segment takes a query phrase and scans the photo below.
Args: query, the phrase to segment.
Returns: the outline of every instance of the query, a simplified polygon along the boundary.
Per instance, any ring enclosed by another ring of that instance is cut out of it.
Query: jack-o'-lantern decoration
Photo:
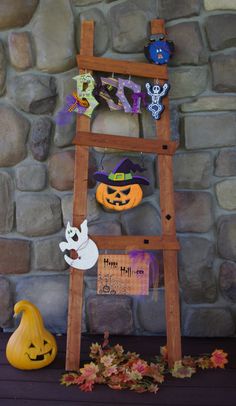
[[[96,191],[96,200],[105,207],[112,210],[121,211],[130,209],[136,206],[141,202],[143,194],[140,184],[148,186],[149,182],[146,178],[139,176],[134,176],[131,172],[139,171],[140,172],[146,170],[138,165],[133,163],[130,159],[126,158],[119,162],[118,164],[110,174],[103,172],[97,172],[93,175],[95,179],[101,182]]]
[[[23,311],[23,314],[19,326],[11,336],[7,344],[6,351],[6,356],[10,364],[16,368],[26,370],[40,369],[48,365],[54,360],[57,353],[57,347],[55,339],[51,333],[45,329],[41,315],[37,307],[28,301],[22,300],[15,304],[14,311],[16,315]]]

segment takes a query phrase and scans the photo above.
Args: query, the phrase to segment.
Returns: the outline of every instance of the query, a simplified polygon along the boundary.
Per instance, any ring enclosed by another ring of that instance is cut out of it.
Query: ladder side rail
[[[68,371],[78,371],[80,367],[81,339],[82,325],[83,294],[84,278],[84,271],[70,268],[69,296],[68,305],[67,343],[66,354],[66,364],[65,369]],[[87,200],[88,178],[89,154],[89,147],[76,145],[75,150],[74,184],[73,215],[73,225],[78,228],[87,215]],[[94,36],[94,21],[83,21],[81,29],[81,47],[80,49],[81,55],[88,56],[93,56]],[[77,117],[77,131],[90,131],[90,119],[85,116]],[[84,71],[79,69],[80,74],[84,73]]]
[[[165,296],[166,330],[167,336],[168,358],[169,367],[173,367],[174,363],[182,358],[181,349],[180,311],[179,298],[179,288],[177,262],[177,250],[172,250],[164,249],[163,252],[164,276]],[[160,193],[160,199],[162,230],[163,238],[167,235],[172,237],[176,236],[174,197],[173,178],[173,157],[169,155],[160,155],[158,158],[158,170]],[[157,138],[163,141],[171,141],[171,135],[169,101],[168,95],[162,100],[165,108],[160,119],[156,123],[156,134]],[[161,33],[166,34],[164,20],[153,20],[151,23],[151,34]],[[157,81],[162,84],[163,80]]]

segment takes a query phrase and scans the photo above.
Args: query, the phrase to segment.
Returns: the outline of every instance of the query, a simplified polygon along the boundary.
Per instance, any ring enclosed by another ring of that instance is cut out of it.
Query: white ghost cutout
[[[68,256],[65,253],[64,258],[65,260],[71,267],[82,270],[86,270],[92,268],[96,264],[99,254],[98,249],[95,243],[88,237],[88,233],[87,220],[85,219],[81,225],[81,233],[77,227],[72,227],[68,221],[67,225],[65,235],[67,242],[62,242],[58,245],[63,253],[66,250],[75,250],[77,254],[77,258],[73,259]]]

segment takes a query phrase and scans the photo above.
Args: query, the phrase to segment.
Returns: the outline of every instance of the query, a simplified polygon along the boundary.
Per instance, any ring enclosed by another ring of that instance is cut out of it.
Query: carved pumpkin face
[[[30,369],[35,369],[43,367],[51,363],[52,361],[53,356],[55,353],[55,346],[52,342],[48,340],[48,342],[45,338],[39,342],[39,340],[34,341],[34,344],[32,341],[34,340],[31,340],[31,342],[27,344],[25,355],[27,356],[30,363]]]
[[[23,310],[23,313],[19,327],[14,332],[7,343],[6,354],[8,360],[11,365],[19,369],[24,369],[29,370],[42,368],[50,364],[55,358],[57,351],[57,347],[55,339],[50,332],[45,329],[41,315],[36,306],[29,302],[22,300],[16,304],[14,308],[15,314],[17,314]]]
[[[102,183],[98,187],[96,193],[96,197],[97,201],[105,207],[113,210],[120,211],[130,209],[136,206],[141,202],[143,194],[141,187],[137,184],[133,184],[122,186],[113,186]]]

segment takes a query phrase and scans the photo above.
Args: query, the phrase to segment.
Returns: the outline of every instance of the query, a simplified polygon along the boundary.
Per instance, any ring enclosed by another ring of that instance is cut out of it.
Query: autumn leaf
[[[101,345],[100,345],[96,342],[97,343],[92,343],[92,345],[90,347],[90,354],[89,354],[91,358],[96,358],[100,353],[101,349]]]
[[[182,362],[183,361],[176,361],[174,365],[174,367],[171,371],[172,376],[178,378],[189,378],[196,372],[195,368],[190,367],[188,366],[184,366]]]
[[[167,361],[168,359],[168,350],[166,344],[165,346],[161,346],[160,349],[160,353],[163,358],[163,359]]]
[[[83,368],[80,368],[81,378],[82,378],[87,381],[95,381],[98,371],[99,373],[99,369],[98,366],[93,362],[88,363],[90,364],[85,364]]]
[[[84,384],[80,385],[80,387],[81,391],[88,392],[92,391],[93,390],[93,386],[94,382],[90,381],[86,381]]]
[[[212,354],[212,355],[210,359],[213,365],[213,367],[218,368],[216,367],[223,368],[226,366],[224,365],[228,363],[227,356],[229,355],[222,350],[216,349]]]
[[[213,365],[211,360],[209,356],[202,356],[198,358],[196,362],[198,367],[204,370],[205,369],[213,368]]]
[[[78,374],[74,373],[65,373],[67,374],[63,374],[60,381],[61,383],[62,384],[66,386],[71,386],[69,385],[76,384],[77,382]]]

